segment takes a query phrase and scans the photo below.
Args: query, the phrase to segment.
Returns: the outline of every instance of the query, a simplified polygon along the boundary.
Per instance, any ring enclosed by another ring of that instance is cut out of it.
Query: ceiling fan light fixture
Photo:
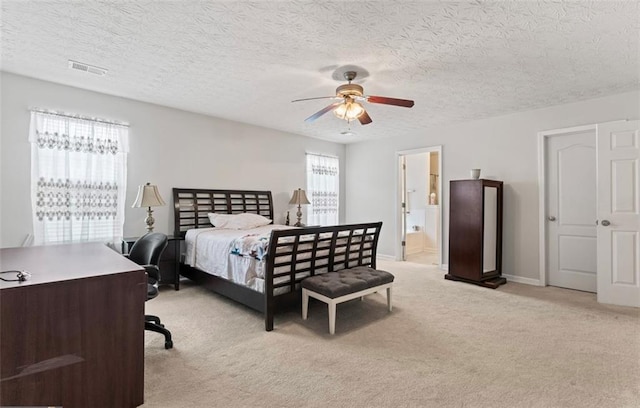
[[[304,101],[318,99],[333,99],[338,101],[332,103],[305,119],[305,122],[310,123],[329,112],[333,111],[335,116],[348,122],[358,120],[362,126],[373,122],[368,113],[359,102],[366,102],[376,104],[390,105],[410,108],[414,106],[414,101],[405,99],[392,98],[381,96],[364,95],[364,91],[362,86],[351,82],[357,77],[357,72],[352,70],[344,72],[344,77],[349,83],[341,85],[336,89],[336,95],[334,96],[307,98],[294,100],[292,102]]]
[[[338,118],[350,121],[354,120],[361,116],[365,111],[362,105],[349,99],[342,104],[337,107],[333,112]]]

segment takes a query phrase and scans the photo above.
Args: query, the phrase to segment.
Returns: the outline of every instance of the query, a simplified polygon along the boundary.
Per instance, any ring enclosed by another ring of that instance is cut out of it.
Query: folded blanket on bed
[[[252,257],[261,260],[266,256],[269,244],[270,232],[265,234],[249,234],[235,239],[232,243],[230,253],[235,255]]]

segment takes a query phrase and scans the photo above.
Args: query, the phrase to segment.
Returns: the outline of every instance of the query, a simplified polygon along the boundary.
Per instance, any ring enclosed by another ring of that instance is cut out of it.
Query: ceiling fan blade
[[[366,111],[364,111],[358,118],[359,122],[363,125],[365,125],[373,122],[372,121],[372,120]]]
[[[328,99],[337,98],[335,95],[334,96],[318,97],[307,98],[294,100],[290,102],[295,102],[311,100],[324,99]]]
[[[344,102],[336,102],[332,104],[327,106],[321,110],[312,115],[306,119],[305,118],[305,122],[309,122],[309,123],[314,121],[321,116],[328,112],[333,110],[337,107],[343,103]]]
[[[393,98],[378,96],[368,96],[367,98],[368,102],[373,103],[392,105],[410,108],[414,106],[414,101],[410,100]]]

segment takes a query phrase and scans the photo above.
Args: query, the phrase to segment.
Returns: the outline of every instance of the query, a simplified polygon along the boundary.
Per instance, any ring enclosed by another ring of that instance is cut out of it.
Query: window
[[[339,161],[337,157],[327,156],[307,153],[306,157],[307,167],[307,190],[311,204],[307,212],[307,225],[336,225],[339,221]]]
[[[126,161],[128,150],[128,126],[99,120],[49,112],[32,111],[29,138],[31,145],[31,189],[34,231],[34,244],[43,244],[95,241],[114,242],[121,240],[123,233],[125,195],[126,191]]]

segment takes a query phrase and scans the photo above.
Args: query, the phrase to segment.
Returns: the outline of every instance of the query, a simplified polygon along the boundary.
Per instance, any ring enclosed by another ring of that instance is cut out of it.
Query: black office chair
[[[128,258],[142,267],[146,270],[148,283],[147,286],[147,300],[155,298],[158,294],[158,282],[160,278],[159,268],[158,266],[160,257],[167,245],[168,239],[166,235],[162,233],[148,233],[137,240],[132,246],[129,251]],[[159,317],[152,315],[145,315],[145,330],[149,330],[165,335],[165,348],[170,350],[173,346],[171,334],[164,326],[161,322]]]

